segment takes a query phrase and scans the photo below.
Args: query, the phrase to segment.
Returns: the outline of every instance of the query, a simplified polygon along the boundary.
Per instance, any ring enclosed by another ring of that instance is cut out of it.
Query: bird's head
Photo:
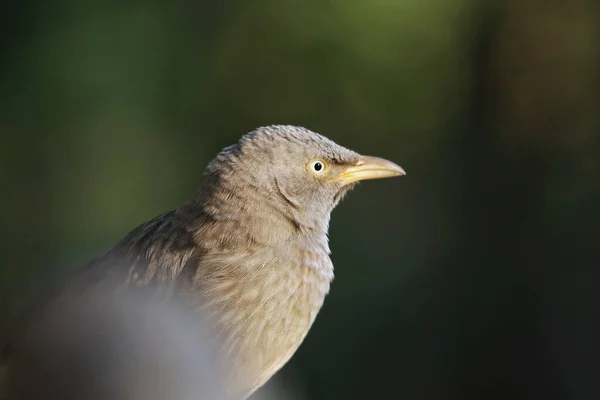
[[[212,199],[219,198],[223,200],[214,208],[233,210],[224,203],[236,206],[236,213],[247,208],[247,212],[255,212],[259,203],[266,213],[281,213],[300,227],[311,229],[322,228],[327,229],[330,213],[344,195],[358,181],[404,175],[404,170],[396,164],[380,158],[364,156],[337,144],[323,136],[301,127],[276,125],[259,128],[243,136],[238,143],[222,150],[206,169],[206,180],[201,191],[211,195],[202,197]],[[259,215],[264,219],[268,215]]]

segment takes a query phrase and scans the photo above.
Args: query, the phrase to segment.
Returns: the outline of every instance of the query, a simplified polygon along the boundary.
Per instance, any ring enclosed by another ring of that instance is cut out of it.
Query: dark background
[[[301,124],[359,152],[390,158],[408,170],[407,177],[364,183],[333,212],[330,235],[337,276],[323,310],[302,348],[276,378],[299,396],[309,399],[585,399],[600,399],[600,250],[600,117],[600,3],[592,0],[508,0],[502,1],[444,0],[286,0],[160,1],[4,0],[0,6],[0,303],[7,322],[28,302],[32,282],[61,275],[106,249],[140,223],[187,200],[197,189],[204,166],[218,151],[258,125]]]

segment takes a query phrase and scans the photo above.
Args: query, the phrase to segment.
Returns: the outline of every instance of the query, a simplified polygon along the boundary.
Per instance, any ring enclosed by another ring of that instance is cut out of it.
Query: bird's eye
[[[317,160],[318,161],[313,161],[311,164],[311,168],[314,172],[319,173],[321,173],[325,168],[325,164],[323,161]]]

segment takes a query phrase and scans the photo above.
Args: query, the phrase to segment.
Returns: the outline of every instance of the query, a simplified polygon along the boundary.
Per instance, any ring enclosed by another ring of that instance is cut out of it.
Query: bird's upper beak
[[[366,156],[361,156],[358,162],[353,165],[344,168],[336,178],[339,181],[344,185],[363,180],[386,178],[403,175],[407,174],[400,166],[388,160],[376,157]]]

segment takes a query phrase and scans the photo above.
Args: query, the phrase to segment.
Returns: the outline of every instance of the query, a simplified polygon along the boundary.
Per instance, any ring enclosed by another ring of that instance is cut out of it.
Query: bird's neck
[[[330,250],[327,232],[319,229],[308,229],[304,227],[294,227],[290,229],[289,223],[265,214],[261,219],[253,217],[245,219],[241,218],[233,220],[222,219],[218,216],[210,217],[211,222],[203,224],[203,232],[198,232],[197,241],[200,245],[207,245],[210,252],[225,254],[236,253],[241,249],[252,253],[271,254],[273,259],[284,260],[293,260],[321,275],[329,281],[333,280],[333,267],[330,257]],[[266,225],[269,229],[264,229]]]
[[[262,244],[270,246],[298,238],[316,242],[312,244],[323,247],[328,255],[327,237],[331,210],[305,210],[301,204],[295,204],[286,199],[284,194],[276,190],[271,191],[248,184],[242,185],[230,185],[225,181],[215,185],[208,182],[200,188],[198,197],[191,203],[199,214],[220,225],[228,227],[231,240],[246,238],[247,242]]]

